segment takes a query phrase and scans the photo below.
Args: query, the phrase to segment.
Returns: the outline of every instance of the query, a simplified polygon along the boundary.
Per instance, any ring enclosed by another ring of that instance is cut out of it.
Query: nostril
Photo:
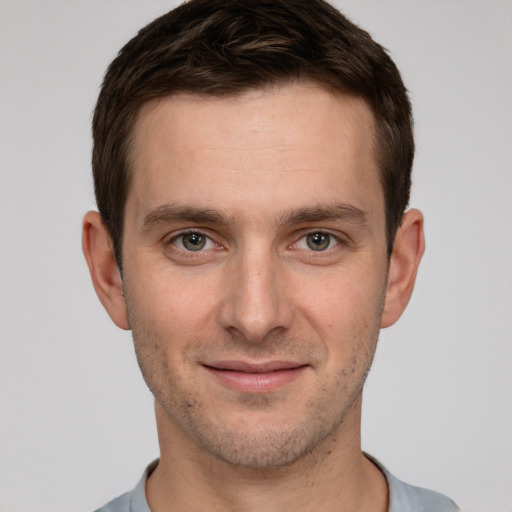
[[[219,315],[221,326],[237,339],[243,339],[251,343],[260,343],[271,335],[282,330],[287,330],[290,325],[290,302],[285,296],[285,288],[283,284],[284,274],[279,267],[280,263],[268,247],[272,247],[272,241],[264,241],[258,238],[254,240],[245,241],[239,254],[233,259],[226,278],[226,285],[220,305]]]

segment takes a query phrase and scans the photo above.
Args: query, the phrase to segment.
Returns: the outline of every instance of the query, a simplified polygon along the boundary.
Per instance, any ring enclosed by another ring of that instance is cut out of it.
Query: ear
[[[381,325],[382,328],[391,326],[397,321],[405,309],[411,297],[415,282],[419,264],[425,249],[425,243],[423,229],[423,214],[418,210],[410,210],[404,214],[402,225],[396,235],[389,266],[387,289]]]
[[[83,252],[88,265],[94,288],[102,304],[113,321],[118,327],[128,330],[130,327],[126,311],[126,305],[122,285],[122,279],[114,255],[112,241],[99,213],[92,211],[86,214],[83,221],[82,242]]]

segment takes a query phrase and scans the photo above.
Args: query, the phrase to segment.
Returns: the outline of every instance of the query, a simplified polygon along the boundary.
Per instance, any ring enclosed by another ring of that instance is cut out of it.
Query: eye
[[[319,231],[309,233],[301,238],[295,245],[296,248],[300,249],[317,251],[318,252],[327,250],[336,246],[339,244],[339,241],[332,235],[328,233]]]
[[[215,247],[214,242],[208,237],[201,233],[197,232],[189,232],[187,233],[183,233],[175,237],[171,241],[171,243],[181,250],[190,251],[200,251],[206,249],[211,249]]]

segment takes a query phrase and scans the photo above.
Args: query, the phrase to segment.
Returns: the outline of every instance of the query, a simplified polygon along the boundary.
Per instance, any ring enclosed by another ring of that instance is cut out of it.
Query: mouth
[[[297,379],[310,365],[287,361],[273,361],[262,363],[252,363],[244,361],[233,360],[203,364],[203,367],[213,375],[216,380],[226,387],[230,389],[246,393],[262,393],[275,391]]]

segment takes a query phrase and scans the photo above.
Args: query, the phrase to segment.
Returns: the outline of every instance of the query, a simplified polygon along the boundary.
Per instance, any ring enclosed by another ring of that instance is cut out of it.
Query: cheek
[[[365,329],[368,325],[380,311],[384,283],[378,283],[367,276],[348,271],[341,273],[332,273],[321,278],[317,276],[309,279],[298,280],[299,285],[294,287],[292,295],[297,300],[297,305],[306,316],[319,328],[325,328],[330,330],[347,329],[345,330]]]
[[[128,280],[125,286],[128,311],[137,358],[145,379],[149,387],[157,397],[161,395],[163,390],[170,387],[179,387],[182,380],[186,377],[188,365],[184,365],[189,350],[197,339],[202,339],[209,330],[211,318],[211,295],[203,293],[194,283],[164,278],[164,274],[155,272],[135,282]]]
[[[345,376],[345,372],[354,373],[359,366],[366,366],[368,361],[373,357],[379,330],[383,299],[383,284],[372,283],[360,277],[337,275],[321,283],[317,282],[315,287],[308,293],[295,291],[302,317],[313,330],[321,341],[328,355],[328,365]]]
[[[199,330],[204,329],[214,316],[215,302],[220,289],[212,283],[212,279],[205,276],[198,276],[185,272],[176,272],[164,266],[158,271],[153,267],[151,272],[140,273],[140,279],[133,281],[129,280],[126,286],[127,297],[130,303],[132,312],[135,312],[139,322],[146,324],[152,328],[164,331],[170,336],[174,333],[182,335],[182,332],[195,333]]]

